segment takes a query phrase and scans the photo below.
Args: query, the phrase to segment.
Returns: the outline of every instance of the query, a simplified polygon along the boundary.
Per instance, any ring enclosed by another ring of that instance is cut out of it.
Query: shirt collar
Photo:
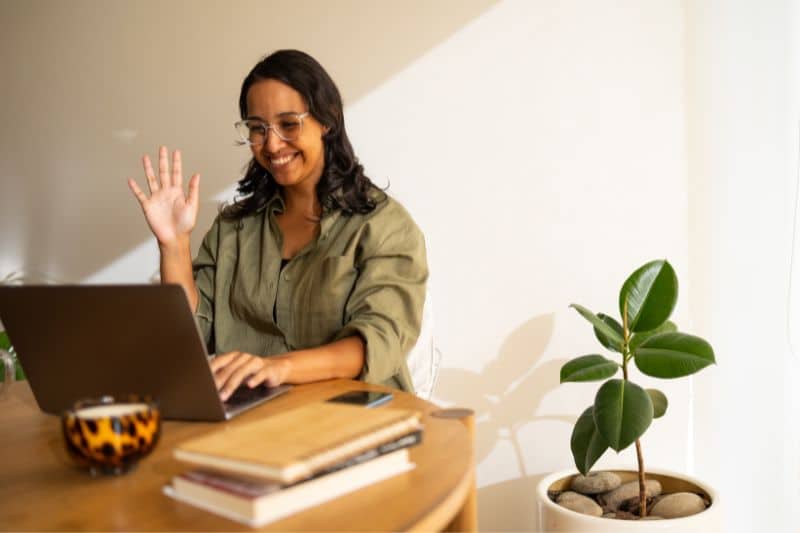
[[[320,224],[320,238],[324,239],[327,238],[328,233],[335,222],[341,215],[341,209],[331,207],[323,206]],[[285,210],[285,202],[280,192],[276,191],[273,195],[258,211],[265,210],[270,214],[277,213],[283,213]]]
[[[285,211],[285,204],[282,196],[279,191],[276,191],[268,201],[264,204],[265,205],[261,208],[266,210],[270,213],[277,212],[281,213]]]

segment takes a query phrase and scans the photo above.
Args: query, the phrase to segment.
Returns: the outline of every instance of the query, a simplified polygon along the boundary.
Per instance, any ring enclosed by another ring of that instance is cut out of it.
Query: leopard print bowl
[[[161,419],[159,410],[155,402],[148,398],[131,395],[117,398],[106,396],[100,398],[79,401],[62,415],[62,429],[68,453],[80,466],[89,470],[92,475],[103,474],[121,474],[127,472],[143,457],[149,454],[156,445],[160,435]]]

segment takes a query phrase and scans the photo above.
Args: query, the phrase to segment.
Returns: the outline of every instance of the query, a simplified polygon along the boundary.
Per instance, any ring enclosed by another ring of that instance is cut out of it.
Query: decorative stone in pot
[[[638,511],[622,510],[626,504],[635,504],[638,499],[638,473],[634,471],[613,470],[590,475],[587,483],[582,479],[576,484],[572,483],[580,476],[571,469],[547,475],[537,486],[536,497],[539,513],[539,529],[543,532],[648,532],[703,533],[719,531],[722,526],[718,494],[710,486],[689,476],[665,470],[649,470],[646,475],[648,496],[653,505],[648,505],[648,516],[644,519],[638,518]],[[634,483],[636,498],[625,500],[626,483]],[[597,500],[608,505],[600,516],[597,510],[601,508],[600,504],[591,505]],[[619,486],[613,479],[614,475],[619,477]],[[596,487],[602,487],[607,492],[600,493]],[[575,488],[585,492],[582,496]],[[616,508],[616,512],[610,510],[608,506]]]

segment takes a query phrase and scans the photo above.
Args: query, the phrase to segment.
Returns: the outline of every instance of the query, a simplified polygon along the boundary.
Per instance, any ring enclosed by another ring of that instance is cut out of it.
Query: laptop
[[[79,399],[131,393],[149,395],[156,399],[164,419],[214,421],[225,420],[287,391],[291,386],[240,388],[224,403],[219,396],[208,361],[209,357],[184,291],[179,285],[27,285],[23,286],[0,286],[0,318],[13,344],[34,396],[41,410],[58,415]]]

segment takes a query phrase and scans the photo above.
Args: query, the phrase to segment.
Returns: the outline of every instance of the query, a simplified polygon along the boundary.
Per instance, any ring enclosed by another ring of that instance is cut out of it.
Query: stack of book
[[[408,448],[422,442],[421,414],[415,411],[389,408],[371,409],[336,403],[318,402],[252,422],[234,425],[182,443],[173,450],[175,459],[191,464],[194,468],[175,476],[163,491],[174,498],[252,526],[260,526],[414,468],[409,459]]]

